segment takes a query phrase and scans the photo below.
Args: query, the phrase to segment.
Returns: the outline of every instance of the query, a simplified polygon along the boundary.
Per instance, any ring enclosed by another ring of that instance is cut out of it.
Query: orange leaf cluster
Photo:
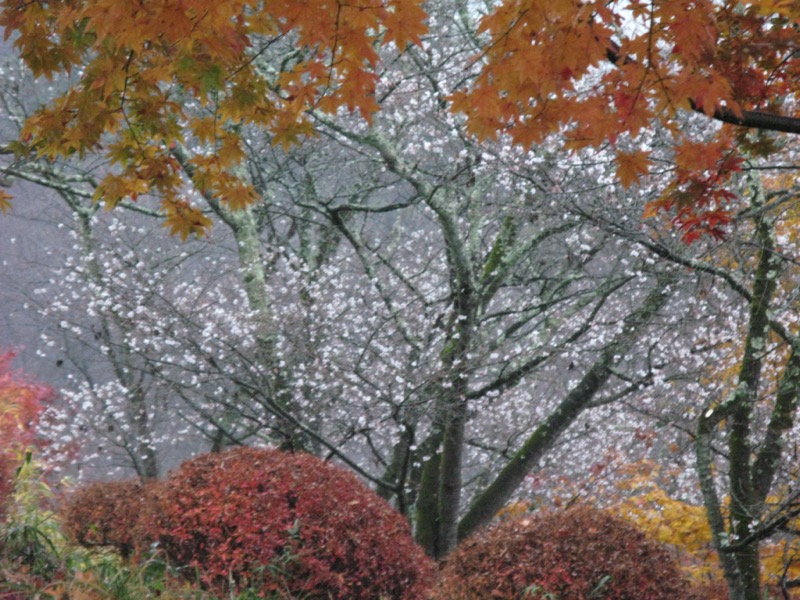
[[[200,176],[210,182],[202,191],[225,190],[220,199],[237,208],[256,196],[254,190],[231,185],[223,173],[232,174],[243,155],[238,133],[245,124],[271,131],[275,144],[290,145],[312,132],[305,113],[311,108],[332,113],[344,106],[368,119],[378,107],[375,94],[380,47],[391,43],[400,49],[421,42],[425,17],[421,0],[276,0],[265,4],[256,0],[157,0],[124,3],[116,0],[0,0],[0,24],[35,74],[49,77],[62,72],[74,73],[77,84],[27,121],[19,149],[49,158],[104,151],[119,169],[97,195],[111,205],[149,190],[157,192],[167,206],[185,202],[187,181],[168,159],[175,145],[198,142],[214,160],[214,171]],[[687,242],[704,234],[723,235],[730,197],[721,190],[737,159],[688,171],[679,164],[691,155],[704,160],[748,145],[743,136],[720,133],[697,149],[675,116],[682,108],[729,121],[743,118],[750,111],[780,112],[781,103],[795,101],[800,71],[797,3],[786,0],[746,0],[742,3],[712,0],[502,0],[480,23],[479,73],[450,95],[453,111],[467,115],[471,132],[486,139],[504,135],[527,148],[558,132],[565,136],[568,150],[612,143],[618,160],[617,176],[624,187],[631,186],[650,170],[648,153],[616,148],[621,139],[625,148],[657,123],[673,136],[678,166],[673,197],[663,199],[649,210],[671,210]],[[203,108],[207,116],[186,115],[187,104]]]
[[[0,191],[0,210],[4,215],[8,211],[11,205],[10,203],[11,197],[9,194],[1,190]]]
[[[735,169],[736,159],[732,156],[719,165],[719,157],[733,152],[743,139],[723,133],[696,148],[675,118],[679,108],[716,116],[722,112],[742,118],[744,110],[777,109],[778,100],[796,94],[800,68],[796,53],[800,45],[797,3],[778,0],[751,0],[745,3],[708,0],[644,1],[505,0],[481,22],[481,32],[488,38],[484,51],[476,58],[482,65],[474,83],[451,94],[454,110],[466,114],[472,132],[487,139],[506,133],[515,143],[530,147],[556,132],[566,136],[566,147],[573,150],[634,139],[657,122],[673,136],[679,163],[673,198],[662,201],[661,208],[677,209],[675,220],[688,242],[704,234],[721,235],[728,216],[723,204],[730,199],[722,190],[725,177]],[[648,172],[649,163],[646,152],[617,152],[619,181],[627,188]]]
[[[653,217],[662,210],[675,214],[671,223],[681,231],[684,242],[691,243],[705,234],[719,240],[724,237],[726,227],[731,221],[730,208],[736,196],[725,187],[732,175],[740,170],[742,159],[733,149],[730,140],[722,135],[713,143],[701,143],[685,141],[675,149],[675,166],[673,179],[658,199],[648,204],[644,213],[644,217]]]
[[[409,44],[418,44],[425,29],[421,0],[354,0],[345,4],[334,0],[278,0],[264,4],[255,0],[150,0],[146,2],[120,2],[116,0],[42,1],[2,0],[0,22],[34,75],[49,77],[65,71],[77,76],[75,85],[29,119],[23,129],[24,150],[49,159],[91,152],[104,153],[118,169],[102,181],[95,198],[113,204],[151,191],[161,196],[170,229],[183,235],[202,232],[208,225],[185,200],[186,181],[171,156],[176,145],[198,141],[214,159],[215,170],[204,175],[210,182],[206,189],[220,192],[220,199],[235,209],[252,201],[256,193],[244,183],[231,184],[232,169],[244,158],[238,132],[242,125],[251,124],[272,131],[275,143],[288,144],[311,132],[304,113],[311,108],[333,112],[343,105],[368,119],[377,106],[374,97],[379,46],[392,43],[402,50]],[[275,47],[295,57],[282,67],[267,60]],[[190,118],[185,107],[193,103],[214,113],[214,118]]]

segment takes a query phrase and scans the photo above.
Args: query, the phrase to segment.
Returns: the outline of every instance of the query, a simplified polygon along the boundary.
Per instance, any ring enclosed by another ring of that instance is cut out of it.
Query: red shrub
[[[272,450],[241,448],[218,454],[204,455],[183,464],[168,480],[161,507],[159,543],[170,561],[191,568],[207,586],[218,589],[257,589],[265,596],[276,593],[290,597],[360,600],[422,598],[433,571],[432,564],[412,540],[407,523],[392,508],[349,473],[307,454],[287,454]]]
[[[76,542],[86,547],[109,546],[116,548],[124,558],[146,551],[155,540],[153,523],[157,509],[157,497],[160,486],[154,482],[145,484],[137,480],[112,482],[97,482],[75,490],[68,499],[63,510],[63,528],[66,535]]]
[[[556,597],[560,600],[581,600],[594,597],[618,600],[676,600],[690,597],[688,587],[670,556],[660,545],[645,538],[644,534],[625,522],[603,511],[586,507],[577,507],[561,512],[550,512],[513,518],[492,527],[463,542],[447,559],[443,567],[435,598],[439,600],[485,600],[491,598],[523,598],[538,599]]]
[[[35,427],[46,404],[52,397],[52,389],[30,381],[23,375],[12,370],[11,363],[15,356],[13,352],[0,353],[0,521],[5,513],[7,501],[12,490],[13,478],[20,461],[20,455],[30,446],[42,445],[36,434]]]

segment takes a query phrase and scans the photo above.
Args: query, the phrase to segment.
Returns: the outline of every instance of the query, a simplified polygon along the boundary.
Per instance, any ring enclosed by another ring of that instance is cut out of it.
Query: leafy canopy
[[[34,75],[48,77],[67,72],[75,79],[69,90],[27,120],[18,150],[49,159],[102,151],[114,167],[98,186],[96,197],[112,206],[122,199],[153,191],[162,198],[168,226],[183,236],[203,231],[211,222],[189,203],[181,168],[173,154],[176,146],[192,142],[210,145],[211,151],[195,154],[189,167],[196,190],[212,195],[233,209],[243,207],[254,199],[253,189],[233,172],[244,156],[240,132],[243,125],[253,125],[271,131],[277,144],[290,144],[311,130],[303,114],[310,108],[332,112],[343,106],[368,118],[377,107],[374,96],[379,46],[392,43],[401,49],[410,43],[418,43],[425,30],[421,0],[276,0],[265,3],[254,0],[157,0],[122,2],[115,0],[49,1],[3,0],[0,22]],[[190,117],[184,107],[193,104],[207,109],[207,117]]]
[[[0,23],[36,76],[70,73],[75,81],[68,91],[28,120],[15,150],[50,159],[101,151],[113,167],[98,186],[96,198],[110,204],[151,191],[162,198],[168,226],[184,237],[206,230],[210,221],[188,202],[186,173],[197,192],[237,209],[255,200],[255,191],[236,171],[244,157],[240,126],[249,124],[270,131],[276,144],[291,144],[312,131],[305,116],[310,108],[332,112],[344,106],[368,119],[378,107],[374,94],[380,46],[420,44],[426,26],[421,0],[277,0],[266,3],[253,0],[162,0],[123,2],[112,0],[2,0]],[[475,76],[451,94],[452,110],[466,115],[471,131],[479,137],[509,136],[514,142],[528,147],[560,132],[571,150],[611,144],[621,185],[631,186],[649,171],[655,161],[643,137],[657,124],[674,138],[674,173],[669,187],[647,214],[670,211],[689,242],[703,234],[723,235],[733,195],[725,189],[727,180],[740,166],[737,149],[744,141],[744,129],[712,128],[702,140],[688,136],[676,114],[681,110],[697,111],[717,120],[761,129],[800,133],[800,119],[780,114],[794,108],[799,77],[800,5],[790,0],[580,0],[503,0],[480,22]],[[191,165],[179,164],[174,148],[191,140],[211,150],[193,154]],[[205,107],[206,112],[186,115],[186,105]],[[8,196],[1,196],[0,209],[7,209]]]
[[[740,164],[736,149],[743,141],[744,129],[721,128],[701,142],[687,135],[676,116],[680,109],[699,112],[721,121],[764,129],[800,133],[800,120],[775,114],[794,106],[800,73],[799,3],[786,0],[717,1],[713,0],[584,0],[552,0],[506,0],[481,22],[480,31],[485,36],[484,63],[473,85],[452,94],[453,108],[467,115],[472,132],[483,138],[505,133],[516,143],[529,147],[556,132],[564,132],[567,147],[576,150],[609,144],[616,153],[618,179],[627,188],[648,172],[652,164],[644,135],[657,123],[675,139],[674,176],[663,198],[650,207],[651,214],[663,209],[677,211],[675,222],[689,241],[704,233],[720,236],[729,218],[725,209],[732,196],[723,185]]]

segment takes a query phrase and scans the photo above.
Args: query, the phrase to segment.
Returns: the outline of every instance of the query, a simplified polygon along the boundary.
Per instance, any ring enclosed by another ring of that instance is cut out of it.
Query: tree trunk
[[[668,274],[659,277],[655,287],[638,308],[626,317],[624,330],[604,350],[576,387],[572,389],[551,415],[535,430],[487,488],[477,496],[459,524],[458,536],[461,540],[488,523],[503,506],[546,452],[550,450],[561,435],[590,403],[594,396],[611,377],[614,365],[627,354],[650,321],[666,303],[671,294],[670,287],[675,278]]]
[[[735,600],[760,600],[760,573],[759,540],[751,537],[761,518],[765,496],[764,481],[758,481],[760,466],[762,477],[764,464],[753,460],[752,423],[754,406],[758,400],[762,367],[770,329],[770,305],[776,292],[781,258],[774,252],[773,221],[768,214],[759,211],[755,234],[759,249],[758,261],[751,296],[747,334],[739,369],[737,387],[722,404],[705,408],[698,423],[696,446],[697,462],[708,520],[712,528],[714,544],[722,563],[731,598]],[[730,489],[730,531],[726,531],[714,485],[710,447],[715,427],[725,419],[728,424],[728,478]],[[759,182],[754,182],[753,208],[761,208],[765,202]],[[753,541],[739,545],[732,551],[727,546],[749,539]],[[725,554],[731,554],[736,566],[731,565]],[[775,433],[786,423],[774,423]],[[793,363],[791,358],[786,369],[792,369]],[[781,410],[781,403],[776,403],[775,411]],[[758,494],[756,483],[762,489]]]

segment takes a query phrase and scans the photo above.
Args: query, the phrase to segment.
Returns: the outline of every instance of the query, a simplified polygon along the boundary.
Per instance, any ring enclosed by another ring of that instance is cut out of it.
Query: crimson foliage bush
[[[690,598],[689,588],[666,550],[629,524],[603,511],[587,507],[576,507],[565,511],[520,516],[500,523],[463,542],[447,559],[440,576],[435,596],[436,600],[484,600],[492,598],[514,598],[576,600],[599,598],[618,600],[673,600]]]
[[[155,515],[158,511],[157,500],[160,486],[155,482],[144,484],[137,480],[112,482],[98,482],[77,489],[69,496],[62,511],[63,530],[72,540],[86,547],[109,546],[116,548],[122,556],[126,558],[147,550],[156,539],[157,533],[154,527]]]
[[[0,357],[0,523],[5,515],[13,492],[14,476],[26,449],[41,447],[45,442],[37,435],[36,426],[46,405],[52,398],[52,390],[45,386],[32,382],[23,375],[13,370],[11,364],[15,356],[13,352],[1,352]]]
[[[307,454],[288,454],[273,450],[240,448],[222,453],[204,455],[187,462],[169,477],[160,503],[159,544],[171,563],[187,567],[187,573],[196,574],[207,587],[224,591],[257,590],[264,596],[359,600],[423,598],[433,573],[433,565],[412,539],[406,521],[351,474]]]

